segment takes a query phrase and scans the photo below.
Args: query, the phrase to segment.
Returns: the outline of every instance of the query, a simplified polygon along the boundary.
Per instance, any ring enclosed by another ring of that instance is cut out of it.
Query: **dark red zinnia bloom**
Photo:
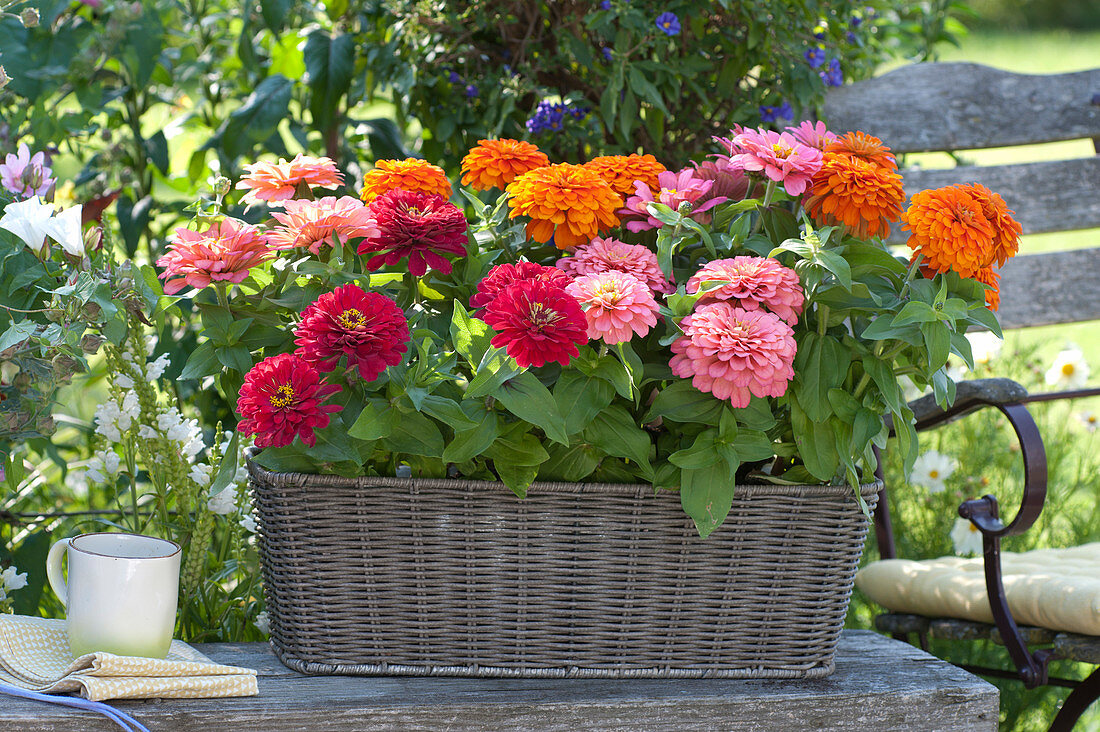
[[[237,429],[243,434],[256,436],[255,444],[259,447],[283,447],[291,444],[297,435],[306,445],[313,447],[316,441],[314,430],[326,427],[330,420],[329,414],[340,411],[341,405],[323,403],[327,397],[341,390],[339,386],[324,383],[316,369],[295,354],[282,354],[264,359],[249,371],[240,390],[237,408],[242,417]]]
[[[375,254],[367,262],[366,267],[373,272],[383,265],[394,265],[407,256],[408,271],[415,276],[423,276],[429,267],[444,274],[452,272],[452,264],[444,255],[464,256],[466,252],[467,224],[463,212],[440,195],[397,189],[381,194],[368,205],[380,233],[362,240],[357,250],[359,254]]]
[[[530,262],[520,262],[516,264],[503,264],[493,267],[478,284],[478,292],[470,298],[471,308],[480,308],[489,304],[506,287],[514,282],[523,280],[548,282],[563,289],[571,283],[573,278],[557,267],[545,266]]]
[[[550,361],[556,361],[564,366],[579,353],[578,346],[587,342],[587,323],[584,313],[576,299],[561,288],[549,282],[534,280],[519,280],[505,287],[485,308],[482,319],[498,333],[491,340],[492,346],[505,348],[521,367],[540,366]]]
[[[347,356],[347,367],[357,366],[363,380],[372,381],[388,366],[399,363],[410,339],[410,332],[403,312],[392,300],[379,293],[365,291],[353,283],[321,296],[304,311],[296,333],[297,354],[323,372],[335,370],[342,356]]]

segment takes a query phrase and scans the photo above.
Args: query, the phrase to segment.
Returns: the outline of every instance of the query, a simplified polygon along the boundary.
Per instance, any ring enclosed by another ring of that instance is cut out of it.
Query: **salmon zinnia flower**
[[[730,156],[730,163],[748,172],[761,172],[769,179],[782,184],[787,193],[793,196],[801,195],[822,165],[822,154],[820,150],[803,144],[793,135],[787,132],[780,133],[769,130],[746,130],[732,139],[731,148],[737,153]]]
[[[353,197],[345,196],[338,199],[334,197],[325,197],[318,200],[291,200],[286,202],[284,213],[272,212],[272,217],[283,225],[271,231],[268,235],[273,247],[281,250],[286,249],[307,248],[315,255],[320,253],[322,245],[332,246],[334,236],[344,243],[352,238],[369,237],[378,234],[378,229],[372,220],[369,209]]]
[[[579,246],[571,255],[558,260],[555,266],[574,277],[611,271],[619,271],[631,275],[645,284],[651,290],[667,294],[675,291],[660,268],[656,254],[642,245],[629,244],[610,237],[604,238],[596,237],[588,244]]]
[[[237,429],[244,435],[256,435],[255,444],[259,447],[283,447],[291,444],[297,435],[305,445],[312,447],[316,442],[315,430],[329,426],[330,414],[341,410],[341,405],[324,404],[325,399],[340,390],[339,386],[323,383],[315,368],[295,354],[282,354],[264,359],[249,371],[239,392],[237,410],[242,416]]]
[[[585,167],[595,172],[608,183],[615,192],[625,197],[635,192],[634,182],[641,181],[652,190],[659,187],[658,175],[668,169],[653,156],[648,154],[641,155],[632,154],[628,155],[614,155],[597,157],[584,164]]]
[[[364,202],[369,203],[383,193],[397,189],[416,191],[443,196],[448,199],[452,192],[451,185],[443,169],[420,159],[409,158],[402,160],[376,160],[375,167],[364,175],[364,185],[360,196]]]
[[[904,217],[904,229],[911,232],[907,245],[922,256],[929,267],[938,272],[954,271],[964,277],[974,277],[978,271],[987,268],[998,258],[1002,251],[998,244],[999,232],[985,216],[981,198],[973,196],[969,186],[955,185],[937,189],[923,191],[913,196]]]
[[[587,332],[588,339],[600,339],[610,345],[631,340],[634,334],[644,337],[657,322],[656,314],[659,307],[647,286],[632,275],[613,270],[577,277],[565,290],[581,304],[588,325]]]
[[[278,202],[293,198],[300,184],[325,188],[335,188],[343,183],[343,176],[337,169],[334,161],[326,157],[311,157],[298,154],[290,163],[281,157],[278,163],[260,162],[243,166],[247,173],[237,184],[235,188],[249,190],[242,198],[240,203],[250,203],[262,200],[270,202]]]
[[[176,229],[166,254],[157,260],[156,265],[165,269],[158,277],[165,279],[164,294],[173,294],[188,286],[198,289],[206,288],[214,281],[238,283],[246,278],[251,268],[273,257],[266,238],[257,228],[236,220],[227,218],[216,223],[201,233],[182,227]]]
[[[692,378],[692,384],[699,390],[711,393],[720,399],[728,399],[735,408],[747,407],[752,396],[782,396],[794,374],[793,368],[796,346],[792,329],[777,316],[762,310],[745,310],[726,301],[703,304],[681,321],[680,326],[685,335],[672,343],[671,350],[675,354],[670,361],[671,372],[683,378]]]
[[[498,333],[490,341],[494,347],[503,348],[521,367],[540,366],[551,361],[566,365],[579,354],[578,346],[587,342],[587,322],[583,311],[575,298],[556,285],[543,281],[520,280],[504,288],[494,300],[486,306],[482,320]]]
[[[358,248],[358,254],[374,254],[365,265],[372,272],[383,265],[394,265],[407,256],[407,269],[413,276],[423,276],[429,267],[445,274],[452,272],[452,264],[444,255],[462,256],[466,254],[467,224],[463,212],[441,196],[402,190],[393,190],[380,195],[367,207],[378,231],[362,241]]]
[[[901,205],[905,197],[901,176],[895,171],[844,153],[826,152],[821,169],[814,175],[808,195],[804,200],[804,205],[812,218],[819,223],[832,225],[843,224],[858,238],[880,237],[888,234],[891,222],[897,220],[901,213]]]
[[[483,191],[493,188],[503,189],[517,177],[531,170],[549,165],[549,158],[530,142],[507,139],[499,140],[482,140],[464,157],[461,165],[462,175],[461,181],[463,185],[470,185],[474,190]]]
[[[548,243],[552,237],[558,249],[568,249],[588,242],[602,230],[610,229],[619,223],[615,211],[624,201],[600,176],[583,166],[564,163],[535,169],[515,179],[507,188],[511,210],[508,218],[524,215],[532,219],[527,225],[527,236],[541,243]]]
[[[296,330],[296,343],[299,355],[323,373],[336,370],[342,357],[346,357],[348,368],[357,368],[361,377],[368,382],[376,379],[386,367],[399,363],[410,339],[408,324],[401,309],[390,299],[378,292],[367,292],[352,283],[321,296],[303,312],[301,321]]]
[[[764,307],[777,315],[789,324],[794,325],[803,308],[804,296],[797,273],[773,259],[761,257],[739,256],[734,258],[715,260],[704,265],[686,284],[686,291],[690,294],[696,293],[704,282],[727,282],[716,289],[708,291],[698,302],[703,303],[716,300],[732,300],[734,304],[746,310],[754,310]]]

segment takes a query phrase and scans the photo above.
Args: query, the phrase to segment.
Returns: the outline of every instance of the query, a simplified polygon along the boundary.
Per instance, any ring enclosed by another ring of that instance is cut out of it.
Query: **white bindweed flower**
[[[945,490],[944,481],[955,471],[956,463],[954,459],[935,450],[931,450],[920,455],[915,462],[910,480],[915,485],[926,487],[931,493],[938,493]]]
[[[1082,423],[1088,432],[1095,432],[1100,424],[1100,417],[1095,413],[1091,411],[1086,411],[1078,414],[1077,416],[1078,420]]]
[[[953,543],[955,553],[959,555],[974,555],[983,553],[983,537],[981,531],[969,520],[960,517],[956,519],[950,533],[950,537]]]
[[[60,244],[65,252],[75,257],[82,257],[84,253],[84,244],[82,234],[82,207],[78,205],[66,209],[49,220],[47,234],[59,244]]]
[[[965,336],[970,343],[975,366],[987,364],[999,355],[1003,346],[1003,340],[989,331],[981,331],[966,334]]]
[[[11,566],[4,570],[0,575],[0,583],[5,590],[12,591],[20,589],[27,585],[27,572],[17,573],[17,567]]]
[[[250,533],[255,533],[257,530],[257,525],[254,517],[250,515],[246,515],[240,519],[239,524],[240,526]]]
[[[257,615],[253,622],[256,628],[262,633],[266,635],[270,635],[270,621],[269,614],[265,611],[257,614]]]
[[[1080,349],[1076,347],[1067,347],[1056,356],[1052,365],[1045,374],[1045,380],[1048,385],[1054,385],[1064,389],[1078,389],[1084,387],[1089,375],[1089,367]]]
[[[211,497],[208,501],[207,508],[213,513],[221,515],[227,515],[236,512],[236,491],[234,487],[230,486]],[[249,530],[254,532],[254,528]]]
[[[14,234],[21,240],[37,255],[41,257],[48,246],[46,239],[50,232],[50,221],[53,215],[53,208],[36,196],[23,201],[8,204],[4,210],[4,214],[0,219],[0,227]]]

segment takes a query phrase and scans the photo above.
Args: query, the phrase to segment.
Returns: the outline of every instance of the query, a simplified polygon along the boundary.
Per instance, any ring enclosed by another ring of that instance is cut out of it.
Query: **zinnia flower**
[[[585,315],[576,299],[561,288],[544,281],[519,280],[506,287],[486,307],[481,319],[498,333],[490,340],[493,347],[502,348],[522,367],[541,366],[551,361],[566,365],[579,354],[578,346],[587,342],[587,323]]]
[[[1051,367],[1046,372],[1044,376],[1045,382],[1049,385],[1056,386],[1062,389],[1082,389],[1087,382],[1090,370],[1081,350],[1075,346],[1071,346],[1064,349],[1057,354]]]
[[[860,131],[853,131],[836,138],[824,148],[826,152],[845,154],[891,170],[897,169],[896,161],[890,149],[883,144],[881,139],[864,133]]]
[[[372,220],[370,212],[361,202],[350,196],[339,197],[324,197],[318,200],[286,200],[284,212],[272,212],[272,217],[283,225],[267,234],[274,249],[286,249],[307,248],[315,255],[320,253],[322,246],[332,246],[334,236],[344,243],[353,238],[363,238],[376,235],[379,230]]]
[[[930,493],[939,493],[945,491],[945,480],[951,476],[957,467],[957,463],[954,459],[935,450],[929,450],[918,457],[914,463],[910,478],[910,482],[915,485],[927,488]]]
[[[659,186],[658,175],[668,169],[653,156],[648,154],[641,155],[632,154],[628,155],[614,155],[595,157],[583,166],[595,172],[608,183],[617,194],[627,196],[635,191],[634,182],[641,181],[652,190]]]
[[[985,293],[986,306],[992,311],[998,311],[1000,302],[999,281],[999,275],[991,266],[977,271],[972,278],[987,286]]]
[[[556,266],[573,277],[600,273],[610,271],[619,271],[631,275],[641,281],[651,290],[667,294],[675,291],[675,287],[669,283],[660,267],[655,253],[642,245],[627,244],[616,239],[595,237],[590,243],[577,247],[571,255],[557,260]]]
[[[793,368],[796,346],[792,329],[777,316],[762,310],[745,310],[725,300],[702,305],[681,321],[680,326],[685,335],[672,343],[671,350],[675,354],[669,362],[674,375],[686,378],[691,377],[694,387],[722,399],[728,399],[734,408],[747,407],[752,396],[782,396],[794,374]]]
[[[657,322],[658,306],[646,284],[631,275],[612,270],[596,274],[583,275],[575,279],[565,290],[581,304],[588,325],[587,332],[588,339],[600,339],[610,345],[631,340],[634,334],[644,336]]]
[[[905,197],[901,177],[895,171],[846,154],[826,152],[823,157],[822,167],[813,178],[809,193],[803,203],[811,217],[818,223],[830,225],[843,224],[857,238],[882,237],[888,235],[891,222],[897,220],[901,213],[901,204]]]
[[[297,353],[306,361],[324,373],[338,368],[341,357],[346,357],[348,368],[357,367],[361,377],[368,382],[376,379],[386,367],[400,362],[410,340],[408,325],[403,312],[392,300],[377,292],[367,292],[352,283],[321,296],[303,312],[301,321],[296,330]]]
[[[323,403],[328,396],[340,391],[340,387],[322,382],[318,370],[296,354],[282,354],[264,359],[253,367],[246,376],[240,389],[237,410],[242,416],[237,428],[242,435],[256,435],[255,444],[259,447],[280,447],[291,445],[296,435],[308,446],[313,447],[316,441],[314,430],[329,426],[330,414],[341,410],[341,406]]]
[[[452,192],[451,185],[443,169],[420,159],[409,158],[402,160],[376,160],[375,168],[364,175],[364,184],[361,194],[362,201],[369,203],[382,194],[395,189],[424,192],[449,198]]]
[[[464,256],[466,252],[467,224],[463,212],[442,196],[406,190],[392,190],[374,199],[368,207],[377,231],[362,241],[358,248],[358,254],[375,253],[365,265],[371,272],[384,265],[394,265],[407,256],[407,269],[413,276],[423,276],[429,267],[445,274],[452,272],[452,263],[444,255]]]
[[[8,154],[0,166],[0,185],[13,193],[27,198],[45,195],[56,182],[51,176],[52,171],[42,151],[38,151],[32,157],[26,144],[21,142],[15,154]]]
[[[530,262],[520,262],[516,264],[503,264],[493,267],[477,286],[477,292],[470,298],[470,307],[481,308],[492,302],[502,290],[513,283],[521,280],[546,282],[563,289],[571,283],[572,278],[557,268]]]
[[[687,167],[677,173],[666,171],[658,175],[659,189],[656,198],[651,189],[640,181],[635,183],[636,195],[632,196],[626,201],[625,208],[618,212],[627,220],[625,225],[628,230],[635,232],[661,227],[661,222],[648,214],[647,205],[652,202],[659,202],[677,211],[683,202],[692,204],[691,218],[704,224],[710,221],[709,209],[725,201],[723,197],[706,197],[714,184],[714,180],[707,180],[696,176],[694,167]]]
[[[792,196],[799,196],[808,187],[813,176],[822,168],[822,154],[820,150],[803,144],[791,134],[786,132],[780,133],[768,130],[745,130],[733,139],[733,145],[739,151],[737,156],[739,167],[748,172],[762,171],[766,177],[783,185],[785,190]]]
[[[705,161],[701,163],[694,163],[695,170],[694,177],[698,179],[713,181],[710,189],[696,200],[696,204],[701,206],[714,199],[737,201],[743,200],[748,193],[749,181],[743,170],[728,164],[728,158],[724,161]]]
[[[905,229],[911,232],[907,245],[922,256],[929,268],[939,272],[953,270],[963,277],[974,277],[979,271],[987,268],[997,259],[1000,250],[995,239],[999,233],[984,215],[982,201],[974,197],[966,186],[957,185],[937,189],[922,191],[914,195],[904,215]]]
[[[834,133],[828,131],[824,122],[814,122],[806,120],[796,127],[787,127],[786,130],[797,140],[803,144],[819,150],[824,150],[826,146],[838,139]]]
[[[698,302],[703,303],[716,300],[734,300],[734,304],[746,310],[755,310],[763,306],[791,325],[797,324],[797,315],[803,311],[804,296],[797,273],[773,259],[761,257],[739,256],[729,259],[714,260],[704,265],[686,284],[686,290],[690,295],[698,292],[700,285],[708,281],[720,281],[729,283],[706,293]]]
[[[493,188],[503,189],[517,177],[531,170],[549,165],[549,158],[532,143],[508,139],[482,140],[463,158],[461,168],[463,174],[461,179],[462,185],[470,185],[474,190],[483,191]]]
[[[172,295],[187,286],[202,289],[217,281],[239,283],[247,277],[250,269],[273,257],[266,238],[257,228],[227,217],[200,233],[183,227],[176,229],[166,253],[155,264],[165,270],[158,277],[165,279],[164,292]]]
[[[531,217],[526,229],[527,236],[541,243],[548,243],[552,236],[558,249],[568,249],[589,241],[602,230],[610,229],[619,223],[614,211],[622,205],[622,199],[598,174],[582,166],[564,163],[535,169],[515,179],[506,189],[509,195],[510,219],[523,215]]]
[[[236,189],[244,189],[248,191],[241,199],[241,203],[250,203],[262,200],[273,202],[285,201],[294,197],[300,185],[334,189],[343,183],[343,176],[337,169],[334,161],[326,157],[312,157],[299,154],[290,163],[281,157],[277,164],[263,161],[243,166],[247,173],[236,185]]]
[[[993,228],[994,257],[998,266],[1003,266],[1007,260],[1019,251],[1019,239],[1022,232],[1022,226],[1011,217],[1015,212],[1009,209],[1002,197],[980,184],[962,184],[962,189],[969,193],[981,206],[983,214]]]

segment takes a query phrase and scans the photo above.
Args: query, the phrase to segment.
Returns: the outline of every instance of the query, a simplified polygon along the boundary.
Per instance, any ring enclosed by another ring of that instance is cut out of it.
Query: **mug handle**
[[[67,585],[62,574],[62,561],[65,551],[70,547],[72,539],[67,538],[55,542],[49,551],[46,562],[47,577],[50,585],[62,604],[67,607]]]

